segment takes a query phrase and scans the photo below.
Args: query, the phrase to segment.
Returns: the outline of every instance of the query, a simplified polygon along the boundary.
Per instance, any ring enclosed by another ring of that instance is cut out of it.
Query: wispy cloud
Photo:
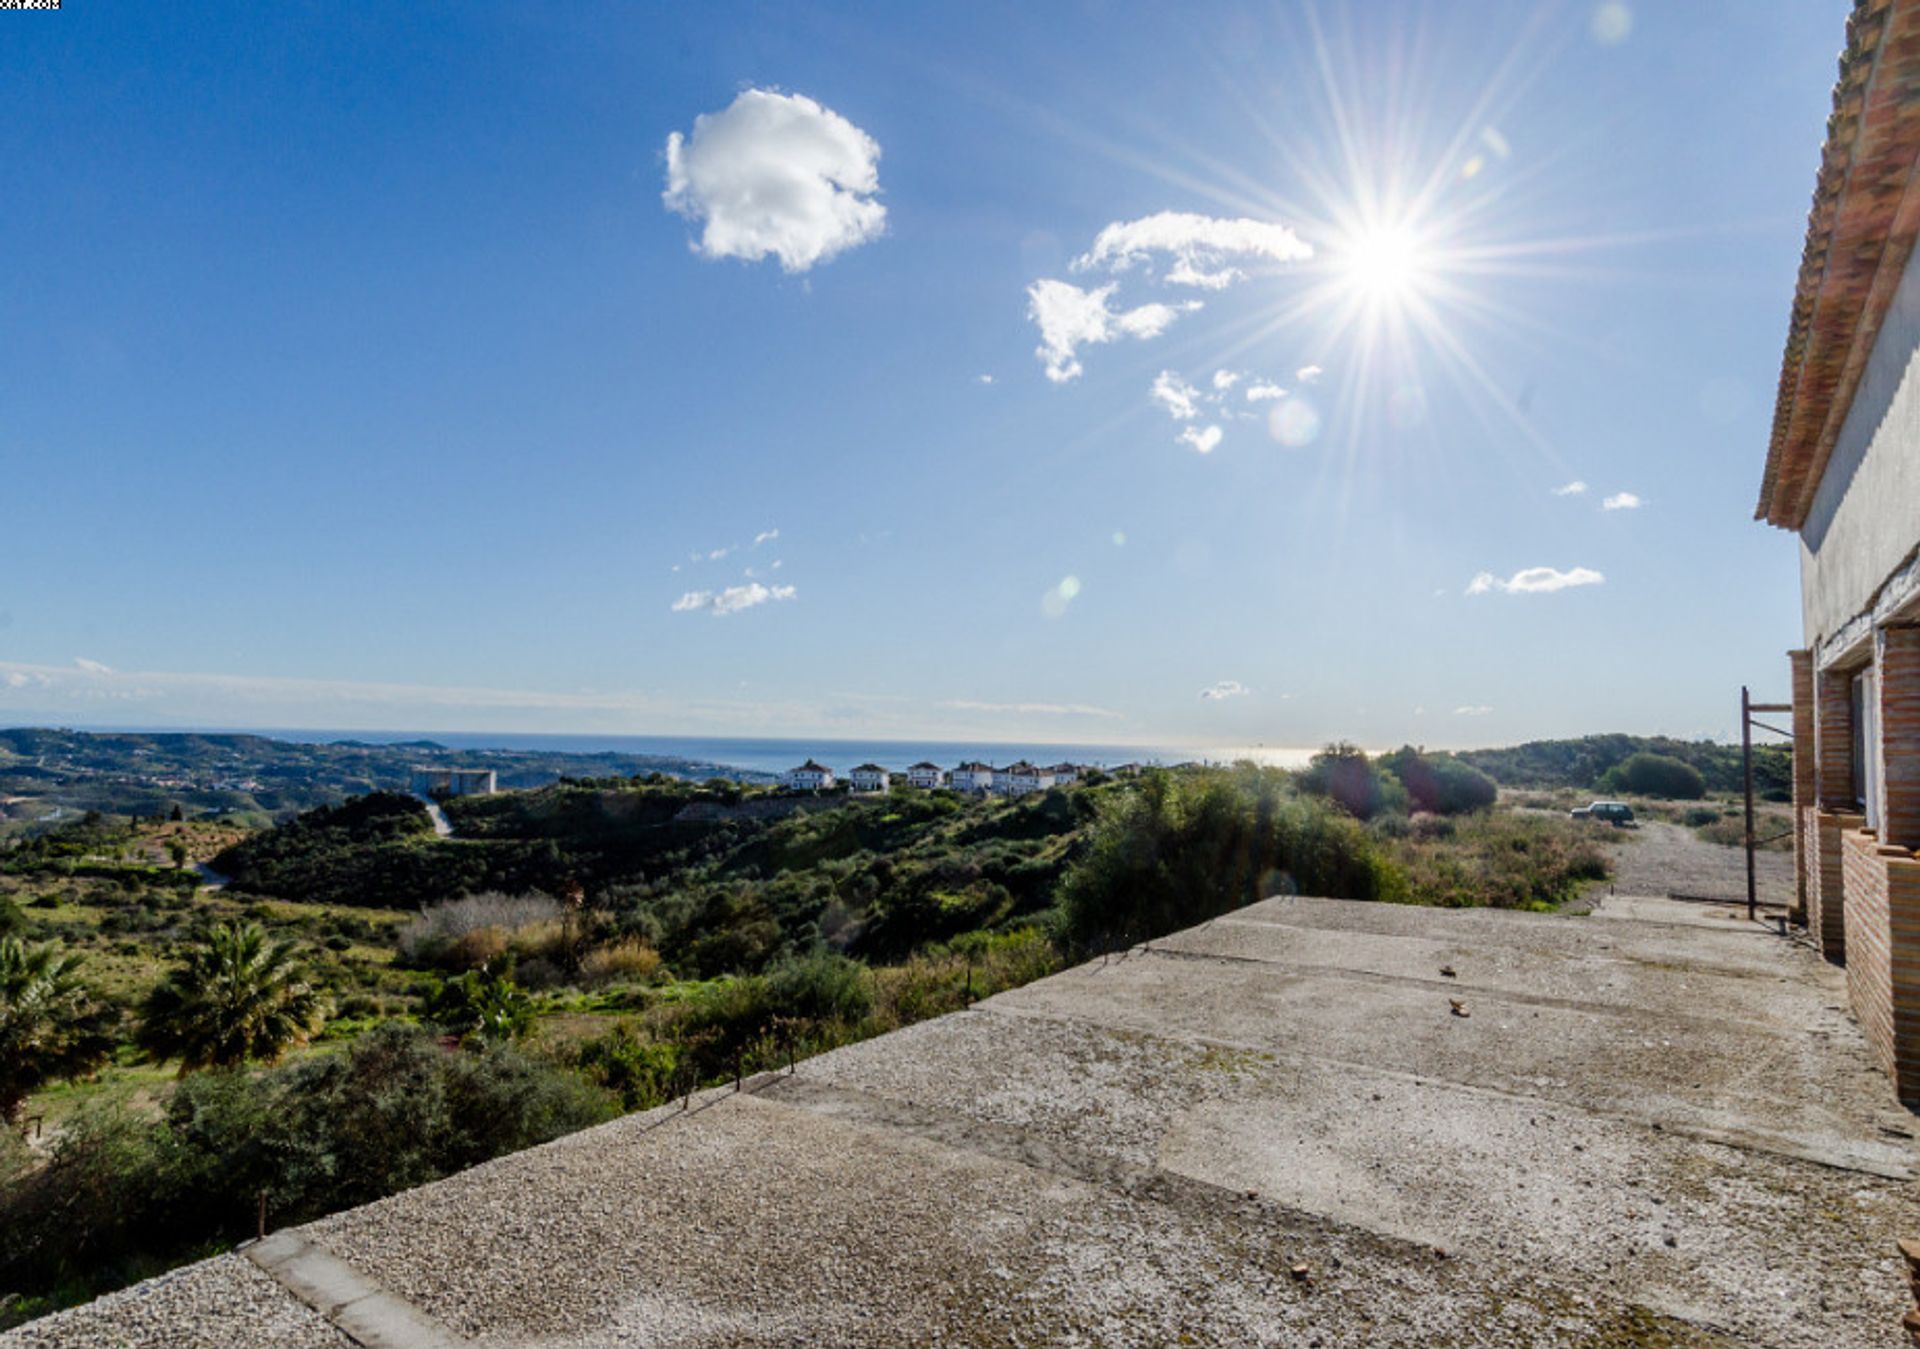
[[[1223,700],[1245,696],[1251,691],[1246,686],[1237,680],[1222,680],[1202,689],[1199,696],[1204,700]]]
[[[995,376],[990,373],[982,373],[976,377],[979,384],[989,386],[995,384]]]
[[[1605,578],[1599,571],[1583,567],[1576,567],[1563,571],[1551,567],[1542,566],[1523,569],[1505,580],[1487,572],[1478,573],[1467,585],[1466,594],[1474,595],[1498,592],[1517,594],[1553,592],[1569,588],[1602,584]]]
[[[1175,420],[1191,420],[1198,414],[1197,401],[1201,397],[1200,390],[1171,370],[1162,370],[1155,378],[1149,392],[1150,398],[1167,410]]]
[[[757,582],[729,587],[719,591],[700,590],[686,592],[670,606],[673,612],[707,612],[716,617],[723,617],[771,602],[789,600],[796,596],[796,587],[788,585],[770,587]]]
[[[757,547],[764,543],[776,540],[780,537],[780,530],[776,527],[758,533],[754,536],[752,546]]]
[[[1211,453],[1223,440],[1223,429],[1217,425],[1209,425],[1204,427],[1188,427],[1180,433],[1179,440],[1195,452],[1203,455]]]
[[[1166,211],[1132,221],[1111,223],[1100,231],[1091,249],[1072,263],[1075,272],[1101,268],[1117,273],[1160,258],[1170,264],[1161,277],[1166,283],[1215,290],[1224,288],[1245,277],[1244,265],[1282,264],[1312,257],[1313,249],[1288,226],[1246,218],[1224,219],[1192,213]]]
[[[96,660],[78,656],[74,658],[74,666],[82,671],[94,674],[113,674],[113,668]]]
[[[1552,490],[1552,494],[1558,496],[1568,496],[1584,494],[1589,490],[1588,484],[1580,480],[1574,480]]]
[[[798,273],[883,233],[887,210],[877,199],[880,144],[853,123],[804,95],[748,88],[723,111],[697,116],[690,136],[674,131],[666,141],[667,187],[662,197],[667,207],[703,227],[693,250],[706,257],[754,260],[775,256],[788,273]]]
[[[1182,314],[1201,308],[1199,300],[1175,305],[1154,302],[1118,312],[1110,304],[1117,282],[1089,290],[1055,279],[1042,279],[1028,286],[1028,316],[1040,330],[1041,344],[1036,350],[1049,380],[1058,383],[1070,382],[1084,372],[1076,353],[1081,346],[1106,343],[1127,337],[1145,340],[1158,336]]]
[[[1032,715],[1055,717],[1085,717],[1105,719],[1122,719],[1122,714],[1113,710],[1092,705],[1033,702],[998,703],[973,700],[948,700],[938,704],[941,708],[980,713]]]
[[[1490,706],[1484,705],[1465,705],[1453,709],[1453,715],[1475,717],[1488,715],[1495,710]]]
[[[1324,368],[1316,364],[1309,364],[1297,369],[1296,378],[1298,382],[1304,385],[1310,385],[1316,383],[1324,373]]]
[[[1628,510],[1637,509],[1644,503],[1635,493],[1623,491],[1606,497],[1602,502],[1602,509],[1606,511]]]

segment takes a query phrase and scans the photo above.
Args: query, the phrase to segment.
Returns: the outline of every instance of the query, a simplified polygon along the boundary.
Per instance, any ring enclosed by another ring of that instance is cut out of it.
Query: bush
[[[531,1001],[513,978],[510,962],[501,967],[477,969],[445,982],[427,999],[426,1018],[466,1041],[502,1041],[520,1037],[530,1028],[533,1012]]]
[[[0,1150],[0,1285],[30,1298],[91,1296],[250,1234],[259,1191],[269,1193],[269,1221],[277,1226],[305,1222],[542,1142],[612,1116],[613,1099],[569,1073],[498,1046],[452,1052],[418,1029],[388,1023],[337,1055],[267,1072],[217,1071],[182,1080],[160,1120],[148,1120],[119,1105],[86,1108],[63,1129],[44,1166],[32,1170]]]
[[[774,968],[766,977],[768,999],[782,1016],[811,1021],[857,1023],[868,1015],[873,1004],[867,968],[855,960],[823,950],[789,960]]]
[[[1339,742],[1328,746],[1313,757],[1308,767],[1296,776],[1299,790],[1310,795],[1328,798],[1349,814],[1360,820],[1367,820],[1386,812],[1406,813],[1409,795],[1400,782],[1369,761],[1364,751],[1346,742]]]
[[[1706,794],[1706,782],[1700,771],[1680,759],[1653,753],[1641,752],[1633,754],[1609,771],[1603,780],[1604,789],[1668,799],[1697,800]]]
[[[489,891],[426,907],[399,932],[397,942],[400,954],[410,964],[469,970],[499,959],[511,948],[523,955],[532,954],[557,938],[561,909],[557,901],[541,893],[514,896]]]
[[[1457,815],[1490,808],[1497,800],[1498,790],[1494,780],[1470,765],[1450,755],[1427,755],[1411,747],[1404,747],[1380,760],[1382,767],[1395,776],[1404,787],[1412,810],[1436,815]]]
[[[1450,907],[1491,907],[1545,910],[1574,898],[1583,884],[1607,876],[1606,855],[1584,829],[1561,817],[1488,814],[1434,822],[1448,827],[1443,842],[1421,829],[1395,846],[1395,858],[1407,879],[1408,897],[1415,902]]]
[[[1136,788],[1103,798],[1087,853],[1068,871],[1060,890],[1064,929],[1073,940],[1097,947],[1152,938],[1277,893],[1301,893],[1363,899],[1396,898],[1402,891],[1400,877],[1355,820],[1316,801],[1295,797],[1280,772],[1248,768],[1182,773],[1148,772]]]
[[[662,961],[658,951],[638,938],[625,938],[595,949],[582,958],[580,969],[581,978],[587,985],[597,985],[613,982],[650,982],[661,973]]]

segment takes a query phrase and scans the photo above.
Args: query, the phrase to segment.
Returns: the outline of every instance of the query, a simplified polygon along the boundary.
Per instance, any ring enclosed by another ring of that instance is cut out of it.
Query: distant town
[[[1023,760],[1001,768],[979,761],[964,762],[949,770],[926,760],[912,765],[902,774],[895,774],[880,765],[868,761],[847,772],[844,781],[848,790],[860,794],[890,792],[895,776],[903,778],[912,787],[923,790],[946,789],[970,794],[1017,797],[1076,782],[1088,769],[1084,766],[1065,762],[1043,767]],[[779,775],[780,786],[795,791],[824,791],[837,789],[843,780],[830,768],[811,759]],[[1129,767],[1111,771],[1125,773]]]

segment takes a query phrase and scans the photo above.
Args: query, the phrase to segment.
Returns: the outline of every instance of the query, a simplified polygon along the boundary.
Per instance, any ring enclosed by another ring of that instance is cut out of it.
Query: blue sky
[[[0,213],[0,478],[8,505],[0,586],[0,722],[957,737],[1222,745],[1475,744],[1612,729],[1731,736],[1739,684],[1781,694],[1799,625],[1794,541],[1751,521],[1803,226],[1847,7],[1843,0],[1701,3],[842,5],[141,5],[72,0],[62,12],[0,15],[7,209]]]

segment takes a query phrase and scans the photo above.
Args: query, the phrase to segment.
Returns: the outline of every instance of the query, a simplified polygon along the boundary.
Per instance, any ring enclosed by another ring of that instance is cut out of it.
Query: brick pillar
[[[1920,627],[1881,628],[1875,640],[1879,691],[1879,728],[1882,755],[1884,804],[1879,837],[1884,844],[1910,849],[1920,848]]]
[[[1831,810],[1853,810],[1852,775],[1852,739],[1851,677],[1848,673],[1821,669],[1814,678],[1817,762],[1816,787],[1819,804]]]
[[[1810,861],[1806,844],[1808,823],[1807,814],[1816,807],[1816,765],[1813,656],[1807,649],[1788,652],[1791,672],[1793,797],[1793,817],[1795,825],[1795,849],[1796,897],[1792,918],[1795,923],[1807,922],[1808,872]]]

